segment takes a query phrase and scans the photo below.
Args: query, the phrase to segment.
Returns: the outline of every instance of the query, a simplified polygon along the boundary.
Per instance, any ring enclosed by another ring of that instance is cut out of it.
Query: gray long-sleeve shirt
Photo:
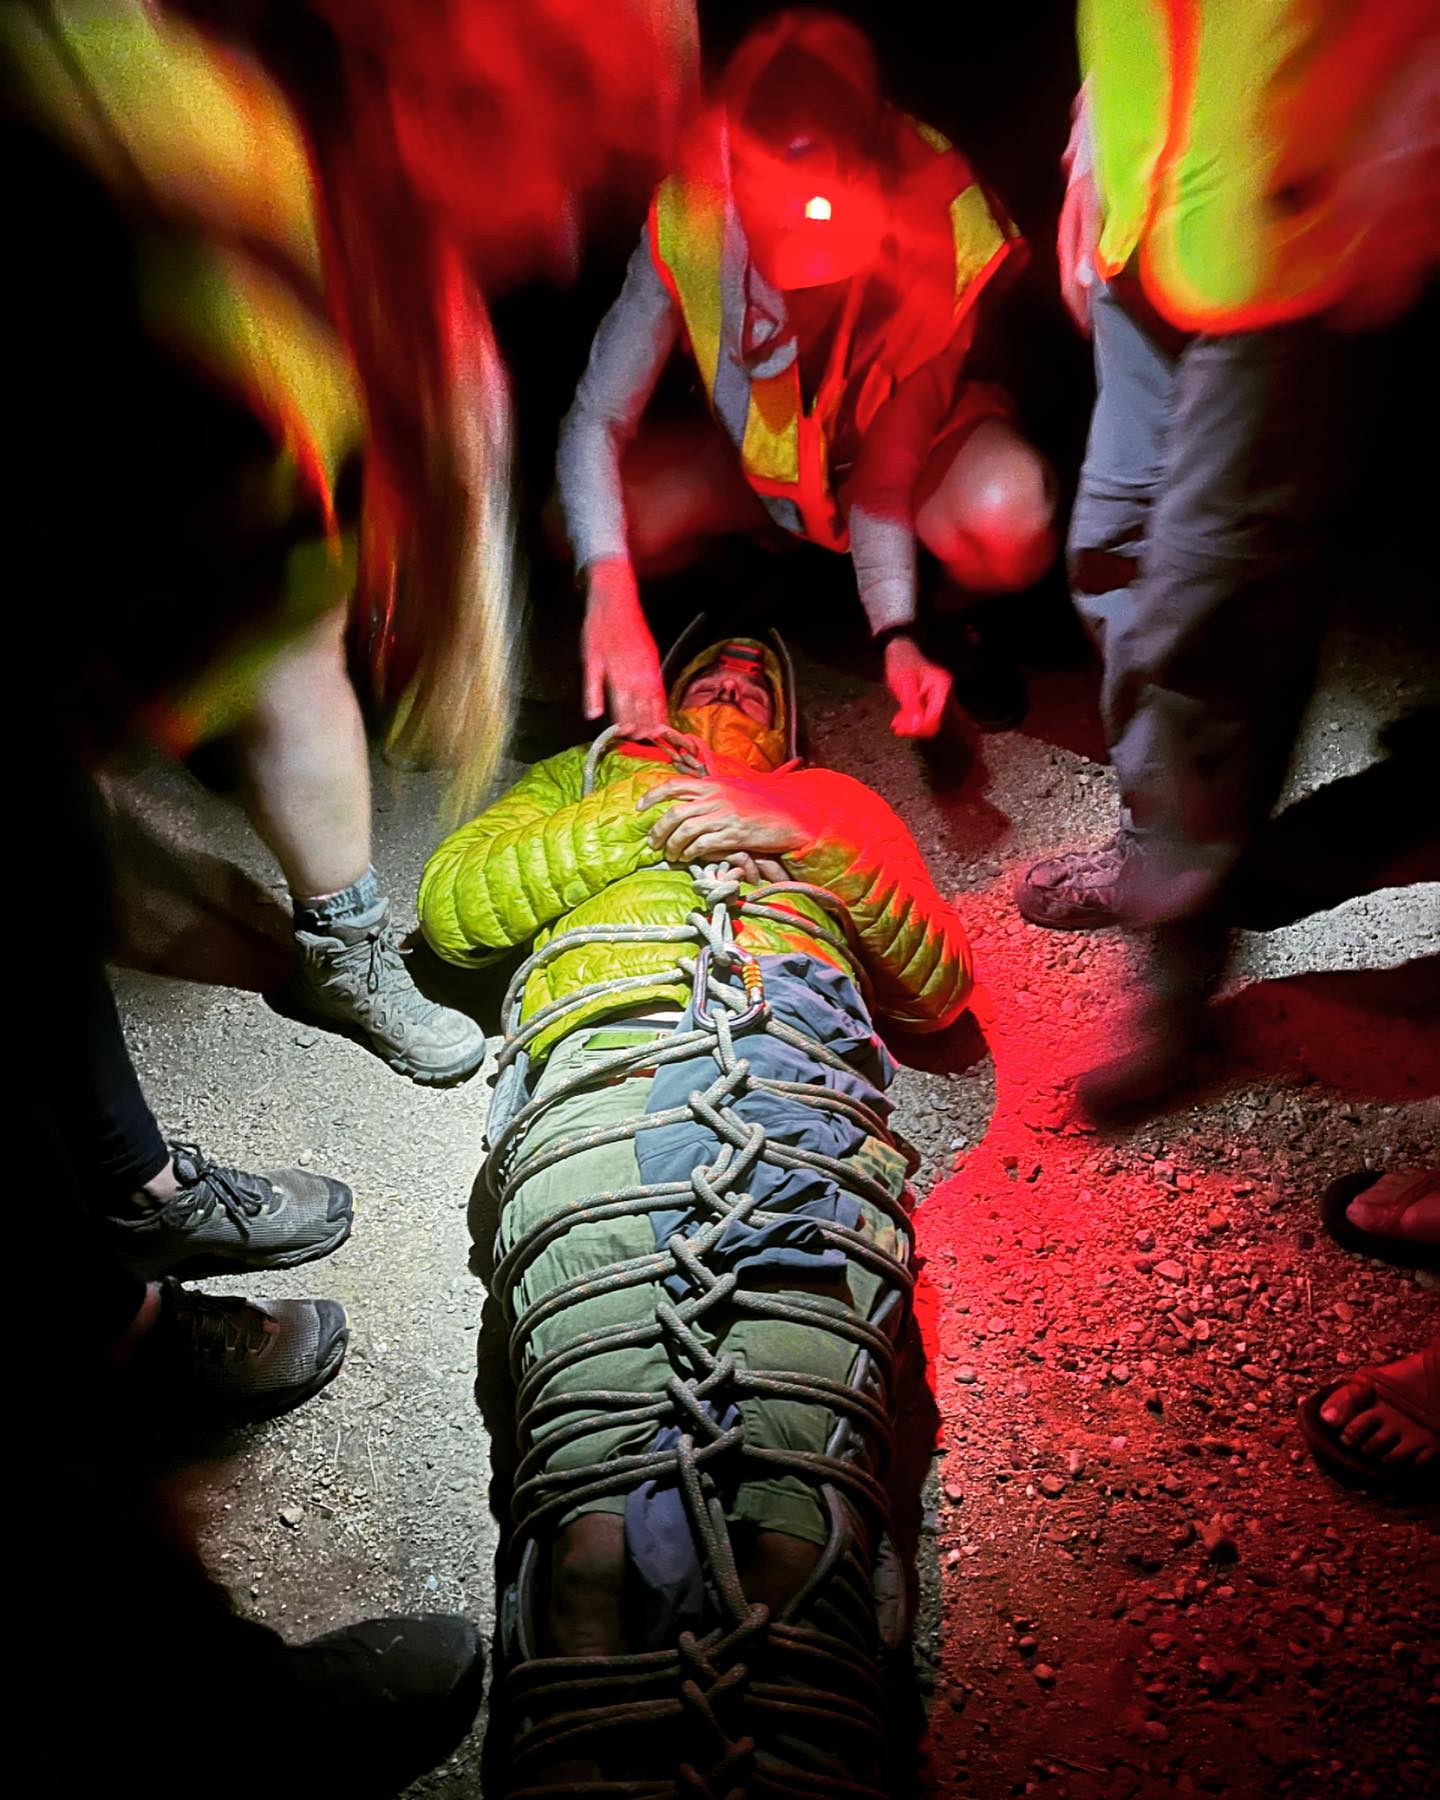
[[[679,313],[654,264],[647,230],[630,260],[622,291],[599,327],[573,403],[561,427],[556,463],[560,498],[577,568],[626,554],[627,538],[620,461],[681,332]],[[916,545],[913,518],[914,488],[953,400],[970,334],[968,328],[940,355],[904,381],[878,411],[862,442],[853,473],[845,487],[851,554],[861,601],[873,632],[913,622],[916,609]],[[776,340],[789,331],[781,300]]]

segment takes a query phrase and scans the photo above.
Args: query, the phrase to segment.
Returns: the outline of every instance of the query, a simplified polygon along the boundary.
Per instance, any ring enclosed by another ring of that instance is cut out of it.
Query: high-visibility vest
[[[774,521],[793,534],[840,552],[848,548],[848,530],[832,480],[831,451],[839,421],[862,435],[898,384],[955,342],[984,286],[1021,243],[1015,226],[1001,217],[963,158],[938,132],[891,109],[885,123],[893,229],[880,267],[850,283],[825,374],[809,408],[805,407],[798,354],[772,373],[756,373],[741,353],[746,310],[744,242],[712,157],[708,169],[697,160],[662,183],[651,205],[649,239],[656,266],[682,315],[684,330],[715,416],[740,453],[744,475]],[[880,329],[866,326],[880,281],[889,291]]]
[[[1095,268],[1107,280],[1133,264],[1155,309],[1182,329],[1220,331],[1258,328],[1320,311],[1333,299],[1355,245],[1352,228],[1333,204],[1336,180],[1372,120],[1389,76],[1435,25],[1435,0],[1080,0],[1079,35],[1103,225]]]

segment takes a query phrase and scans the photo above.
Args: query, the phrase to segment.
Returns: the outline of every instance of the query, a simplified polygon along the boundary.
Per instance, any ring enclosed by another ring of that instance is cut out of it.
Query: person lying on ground
[[[942,1031],[966,1006],[972,967],[961,921],[938,893],[907,829],[881,797],[847,775],[790,765],[781,668],[767,647],[744,638],[710,647],[675,682],[668,732],[611,744],[587,793],[583,748],[544,761],[432,855],[419,889],[422,930],[442,957],[472,967],[520,944],[536,948],[517,1028],[533,1061],[523,1121],[491,1128],[490,1180],[500,1202],[495,1292],[506,1312],[521,1390],[515,1564],[531,1573],[515,1579],[508,1663],[670,1649],[717,1619],[685,1510],[664,1479],[640,1477],[635,1464],[671,1444],[668,1397],[694,1373],[690,1354],[719,1358],[730,1371],[705,1397],[718,1426],[736,1421],[744,1443],[707,1463],[746,1601],[800,1629],[827,1618],[837,1540],[854,1547],[867,1620],[847,1641],[868,1669],[878,1652],[872,1581],[886,1531],[884,1509],[856,1494],[887,1457],[862,1431],[851,1464],[837,1459],[836,1432],[877,1318],[897,1333],[906,1316],[907,1162],[888,1131],[890,1063],[871,1013],[911,1031]],[[730,1225],[706,1254],[721,1289],[678,1275],[671,1247],[709,1222],[689,1187],[697,1167],[726,1156],[713,1114],[688,1102],[724,1074],[710,1048],[666,1059],[666,1041],[697,1028],[691,978],[676,966],[685,944],[635,940],[637,927],[684,929],[707,886],[701,864],[731,871],[735,939],[780,1036],[751,1018],[735,1044],[755,1082],[730,1101],[742,1130],[761,1124],[766,1140],[744,1183],[764,1211]],[[668,1730],[625,1744],[602,1767],[607,1779],[667,1778],[698,1750],[673,1741]],[[515,1784],[600,1779],[600,1752],[551,1756],[521,1732],[513,1752]],[[836,1775],[835,1750],[787,1744],[779,1753],[816,1777]],[[892,1422],[902,1401],[887,1349],[873,1396]],[[656,1324],[679,1303],[703,1351]],[[826,1158],[827,1174],[786,1161],[775,1145]],[[657,1212],[641,1190],[678,1182],[674,1204]],[[596,1196],[635,1201],[580,1217]],[[744,1660],[769,1666],[766,1645],[751,1641]],[[583,1133],[583,1147],[547,1154]]]
[[[1405,1495],[1440,1494],[1440,1336],[1417,1351],[1382,1365],[1350,1370],[1307,1399],[1300,1408],[1301,1428],[1317,1461],[1337,1478],[1358,1486]],[[1363,1170],[1334,1182],[1322,1200],[1322,1216],[1329,1232],[1343,1247],[1407,1268],[1440,1270],[1440,1171],[1423,1169],[1377,1173]]]

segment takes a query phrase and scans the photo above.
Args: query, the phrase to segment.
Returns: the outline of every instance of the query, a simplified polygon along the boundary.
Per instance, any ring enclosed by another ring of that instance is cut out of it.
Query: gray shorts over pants
[[[1270,813],[1285,777],[1328,609],[1329,524],[1340,472],[1356,453],[1345,435],[1341,341],[1313,322],[1225,335],[1181,336],[1113,286],[1096,291],[1092,311],[1098,393],[1068,542],[1074,602],[1103,655],[1102,718],[1136,845],[1121,890],[1122,910],[1135,923],[1159,923],[1210,911]]]

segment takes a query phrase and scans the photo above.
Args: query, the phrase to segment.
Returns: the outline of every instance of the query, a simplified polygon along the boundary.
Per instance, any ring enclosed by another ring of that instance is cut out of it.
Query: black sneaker
[[[316,1299],[255,1301],[189,1292],[172,1279],[162,1282],[159,1318],[137,1344],[126,1368],[142,1395],[170,1411],[240,1420],[267,1418],[292,1410],[320,1391],[339,1372],[349,1339],[344,1309],[336,1302]]]
[[[171,1144],[175,1172],[183,1191],[152,1212],[108,1219],[110,1239],[132,1268],[149,1281],[169,1275],[184,1278],[292,1267],[326,1256],[346,1241],[353,1222],[352,1190],[334,1178],[293,1168],[252,1173],[215,1164],[194,1144]]]
[[[296,1730],[289,1734],[286,1756],[294,1745],[304,1768],[314,1759],[327,1784],[337,1784],[353,1800],[374,1800],[395,1794],[447,1757],[465,1737],[478,1711],[483,1692],[484,1659],[478,1633],[467,1618],[449,1615],[418,1615],[369,1620],[286,1649],[279,1676],[298,1704]]]

